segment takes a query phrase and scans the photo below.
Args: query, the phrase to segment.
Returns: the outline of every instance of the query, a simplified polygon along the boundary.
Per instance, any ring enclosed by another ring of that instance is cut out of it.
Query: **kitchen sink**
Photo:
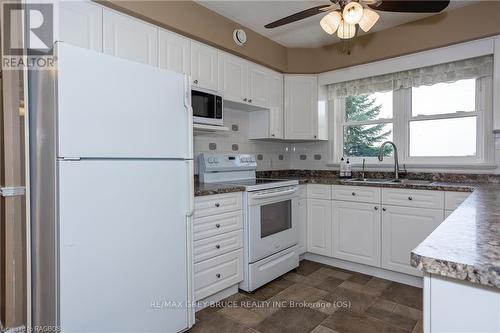
[[[346,182],[354,183],[379,184],[403,184],[426,185],[432,183],[432,181],[422,180],[400,179],[386,179],[366,178],[356,178],[352,179],[346,180]]]

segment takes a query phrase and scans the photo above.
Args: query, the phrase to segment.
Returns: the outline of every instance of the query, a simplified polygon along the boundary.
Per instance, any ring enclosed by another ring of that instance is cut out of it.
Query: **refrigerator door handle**
[[[2,186],[0,188],[0,196],[5,197],[25,196],[26,188],[23,186],[8,186],[10,187],[4,186],[6,187]]]

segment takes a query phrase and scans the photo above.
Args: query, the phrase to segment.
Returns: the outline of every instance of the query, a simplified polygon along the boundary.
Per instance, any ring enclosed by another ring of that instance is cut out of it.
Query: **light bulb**
[[[321,19],[320,24],[323,30],[327,33],[331,35],[332,34],[336,31],[342,19],[342,18],[339,12],[335,11],[331,12],[326,15]]]
[[[366,8],[363,11],[363,15],[359,23],[360,28],[364,31],[367,32],[373,27],[380,17],[378,13],[370,9]]]
[[[349,39],[354,37],[356,32],[356,30],[355,25],[346,23],[345,21],[342,21],[338,28],[337,32],[337,36],[342,39]]]
[[[361,19],[363,15],[363,8],[358,2],[352,1],[345,6],[343,10],[343,20],[348,24],[357,24]]]

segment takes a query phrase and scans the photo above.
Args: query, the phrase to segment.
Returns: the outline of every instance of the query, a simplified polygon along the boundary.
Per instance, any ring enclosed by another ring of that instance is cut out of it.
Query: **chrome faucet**
[[[379,161],[383,161],[384,155],[384,149],[385,145],[389,144],[393,146],[394,156],[394,167],[395,179],[398,180],[399,178],[399,171],[400,173],[398,158],[398,151],[396,145],[391,141],[386,141],[380,146],[379,151],[378,157]]]

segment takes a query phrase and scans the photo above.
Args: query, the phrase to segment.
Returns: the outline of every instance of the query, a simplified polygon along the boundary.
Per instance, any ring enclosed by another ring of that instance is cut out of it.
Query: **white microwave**
[[[202,90],[198,88],[198,89],[191,91],[191,101],[193,112],[193,122],[199,124],[204,124],[222,126],[223,124],[223,101],[221,96],[207,90]]]

